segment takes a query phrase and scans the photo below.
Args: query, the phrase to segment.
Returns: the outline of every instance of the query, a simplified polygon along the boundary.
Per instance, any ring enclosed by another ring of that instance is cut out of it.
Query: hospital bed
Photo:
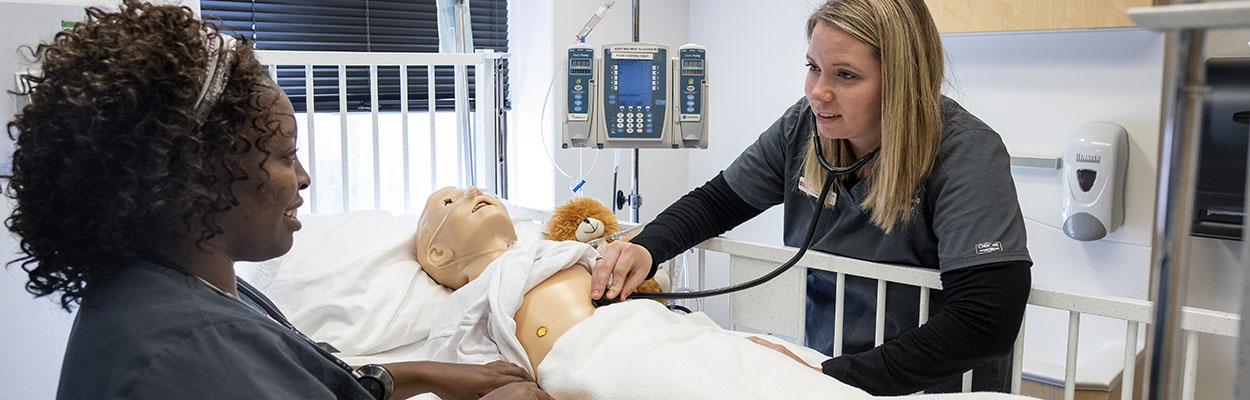
[[[455,111],[437,111],[432,100],[426,110],[409,110],[409,96],[436,97],[432,84],[428,93],[412,93],[402,84],[402,111],[382,114],[376,107],[365,113],[347,109],[346,94],[339,90],[339,109],[314,109],[300,117],[300,152],[313,182],[300,218],[306,222],[291,253],[279,259],[240,267],[240,275],[267,292],[300,327],[318,340],[333,339],[351,362],[405,360],[422,353],[421,321],[430,316],[418,305],[437,305],[447,294],[404,261],[400,250],[415,224],[415,211],[427,194],[444,185],[477,185],[507,195],[507,136],[504,122],[500,65],[506,53],[451,54],[289,52],[259,51],[258,56],[273,74],[284,82],[304,78],[306,94],[314,90],[313,66],[338,66],[338,87],[347,86],[347,66],[368,65],[372,104],[377,104],[379,68],[399,68],[402,81],[410,78],[412,67],[424,72],[429,82],[441,80],[436,67],[451,66],[455,91]],[[1068,325],[1022,326],[1015,344],[1011,392],[1020,393],[1023,377],[1063,385],[1065,399],[1073,399],[1078,388],[1078,351],[1082,320],[1094,317],[1123,322],[1121,349],[1111,362],[1113,380],[1122,382],[1121,399],[1132,399],[1143,328],[1152,318],[1152,303],[1138,299],[1067,292],[1035,285],[1030,294],[1028,312],[1067,313]],[[729,328],[802,339],[806,269],[820,269],[837,273],[839,305],[846,275],[878,279],[878,299],[885,298],[887,281],[921,287],[919,321],[926,321],[931,290],[942,288],[937,270],[879,264],[810,251],[795,267],[768,284],[730,296]],[[749,280],[786,261],[797,249],[719,238],[700,243],[687,258],[695,260],[683,267],[691,289],[705,288],[708,270],[728,265],[731,284]],[[1180,327],[1185,338],[1183,396],[1194,398],[1198,350],[1203,336],[1237,337],[1239,326],[1237,314],[1185,307]],[[1066,337],[1066,354],[1060,371],[1030,371],[1030,351],[1053,353],[1058,349],[1025,349],[1025,331],[1032,337]],[[549,211],[510,207],[522,241],[535,238]],[[884,341],[884,301],[878,301],[876,312],[876,344]],[[476,85],[476,108],[469,109],[469,76]],[[367,296],[354,300],[338,297],[366,293],[393,293],[387,297]],[[376,304],[398,298],[402,304],[378,311]],[[834,324],[839,344],[843,325],[840,307]],[[371,279],[391,285],[391,292],[366,285]],[[971,372],[963,376],[963,390],[971,390]],[[691,308],[698,312],[702,303],[695,301]]]

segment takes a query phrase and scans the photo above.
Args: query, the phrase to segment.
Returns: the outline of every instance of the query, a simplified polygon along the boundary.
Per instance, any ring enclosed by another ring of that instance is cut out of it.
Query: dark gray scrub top
[[[61,373],[57,399],[373,399],[345,370],[316,351],[311,343],[235,299],[216,292],[194,276],[141,259],[94,289],[79,308],[70,337]]]
[[[864,178],[848,189],[836,183],[830,195],[837,195],[836,205],[823,211],[810,249],[875,262],[939,269],[943,272],[979,265],[1012,261],[1031,262],[1026,246],[1026,233],[1010,171],[1009,156],[998,134],[949,98],[943,97],[941,106],[943,126],[939,152],[930,174],[917,196],[916,214],[907,224],[897,226],[889,236],[870,222],[868,212],[858,207],[869,191],[871,181]],[[805,149],[816,127],[809,103],[805,97],[794,104],[723,172],[725,179],[734,192],[758,210],[784,203],[784,244],[799,247],[816,208],[816,199],[797,188]],[[872,348],[876,292],[875,281],[853,280],[847,286],[845,313],[847,353]],[[832,302],[833,292],[833,274],[815,270],[809,278],[808,346],[830,353],[832,346],[832,318]],[[918,291],[892,287],[887,298],[887,340],[915,326]],[[931,313],[937,313],[941,299],[936,299]],[[813,182],[815,194],[823,182]]]

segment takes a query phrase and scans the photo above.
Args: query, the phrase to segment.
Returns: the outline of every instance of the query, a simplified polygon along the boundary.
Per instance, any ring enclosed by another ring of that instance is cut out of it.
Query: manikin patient
[[[466,190],[446,186],[432,194],[428,199],[414,238],[416,258],[426,273],[437,282],[453,290],[458,289],[477,277],[502,254],[510,249],[517,239],[511,218],[499,200],[472,187]],[[513,317],[516,322],[515,336],[528,357],[531,371],[536,370],[557,339],[573,326],[593,314],[595,308],[584,294],[589,292],[591,279],[586,263],[582,262],[575,268],[562,268],[527,291]],[[582,255],[591,257],[598,256],[588,245],[569,241],[556,246],[579,248]]]
[[[502,202],[471,187],[467,191],[448,186],[430,195],[411,245],[423,270],[438,283],[455,290],[434,319],[427,345],[430,360],[481,363],[502,359],[517,364],[535,376],[539,386],[558,399],[746,398],[759,399],[872,399],[872,395],[828,377],[807,364],[825,359],[818,352],[798,346],[789,347],[805,357],[755,344],[740,333],[724,330],[701,313],[680,315],[653,301],[627,301],[595,309],[587,295],[592,280],[588,268],[599,254],[585,243],[540,241],[517,246],[517,233]],[[979,394],[957,395],[961,398],[988,399],[1015,398],[1005,394]]]

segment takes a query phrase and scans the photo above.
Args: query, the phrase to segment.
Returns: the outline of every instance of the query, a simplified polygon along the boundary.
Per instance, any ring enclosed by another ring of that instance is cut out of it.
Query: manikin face
[[[437,282],[452,289],[457,289],[478,276],[494,257],[508,249],[517,238],[511,219],[502,203],[491,195],[485,194],[475,187],[464,189],[445,187],[430,195],[418,225],[415,241],[417,259],[426,273]]]
[[[862,148],[875,148],[880,141],[881,131],[881,66],[871,47],[852,36],[825,23],[817,23],[810,38],[807,56],[809,71],[806,78],[805,91],[816,119],[820,136],[833,139],[848,139]]]
[[[267,127],[277,132],[264,132],[272,135],[264,141],[269,155],[255,147],[244,157],[243,166],[249,179],[234,183],[233,189],[238,199],[238,205],[221,214],[219,221],[224,231],[219,242],[224,252],[234,261],[263,261],[283,255],[292,247],[293,233],[302,227],[295,210],[304,202],[298,192],[310,185],[310,178],[296,156],[296,126],[292,104],[285,94],[271,85],[259,100],[261,104],[273,103],[271,110],[258,118],[257,125]],[[253,142],[261,133],[252,128],[244,133]]]

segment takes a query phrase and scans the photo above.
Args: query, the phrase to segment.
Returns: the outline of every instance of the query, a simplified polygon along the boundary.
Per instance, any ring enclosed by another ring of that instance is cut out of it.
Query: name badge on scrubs
[[[809,185],[805,177],[799,177],[799,189],[804,193],[814,198],[819,198],[821,188],[817,185]],[[832,207],[837,203],[838,192],[833,188],[831,188],[825,205],[828,207]]]

